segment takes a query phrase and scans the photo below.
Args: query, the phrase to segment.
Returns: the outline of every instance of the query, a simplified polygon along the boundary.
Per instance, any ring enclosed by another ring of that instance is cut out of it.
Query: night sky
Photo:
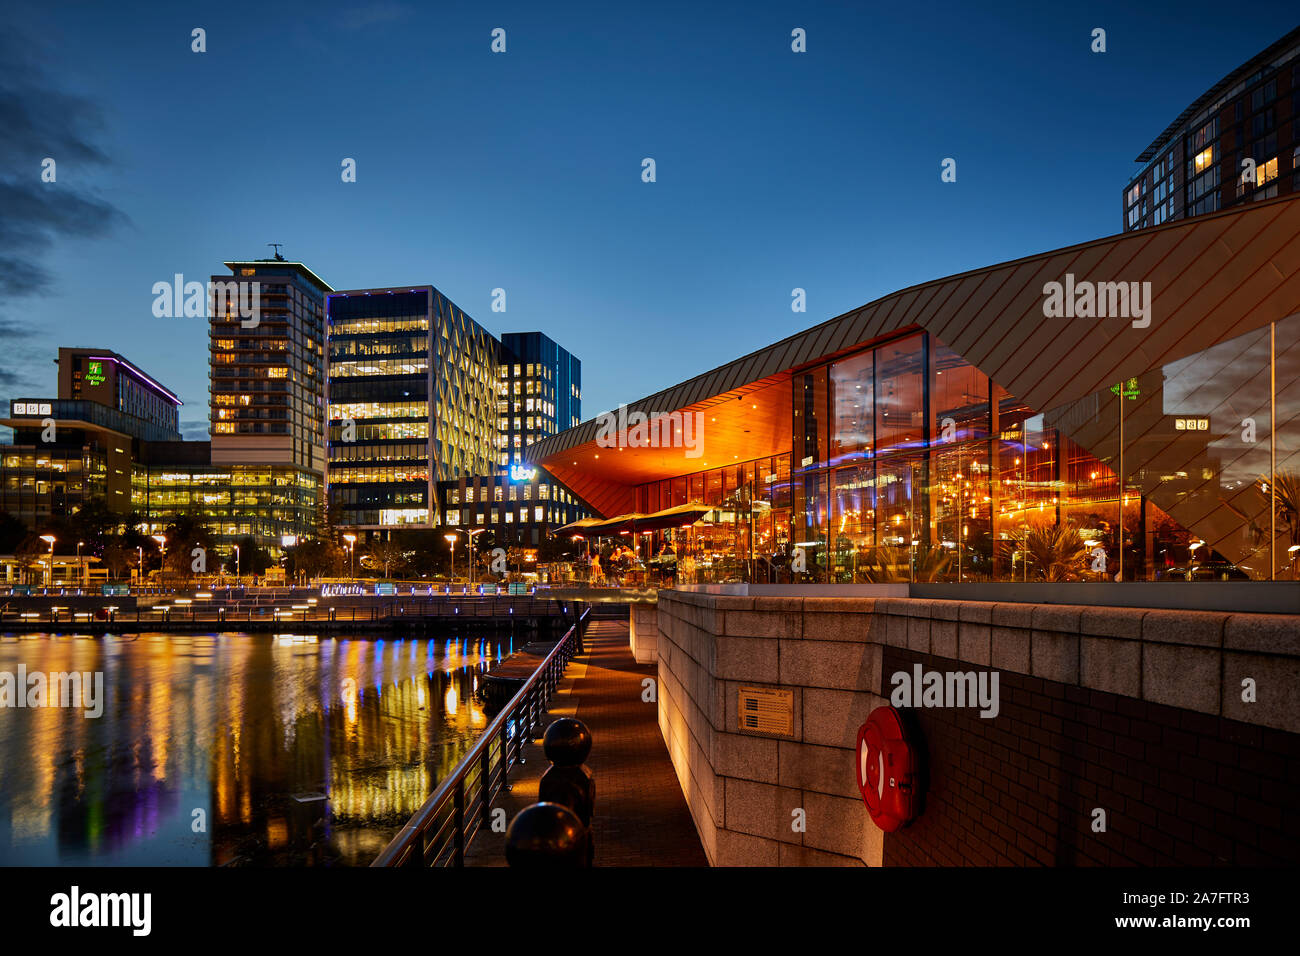
[[[1121,231],[1121,193],[1139,152],[1210,85],[1295,26],[1294,3],[1254,2],[1238,17],[1219,4],[1011,4],[974,11],[957,4],[431,4],[381,2],[366,5],[233,3],[61,4],[11,10],[0,50],[0,398],[53,395],[57,345],[115,348],[182,395],[186,437],[207,437],[207,331],[204,319],[155,319],[151,286],[176,274],[204,282],[228,259],[268,257],[272,240],[336,288],[432,283],[492,332],[541,330],[583,359],[584,417],[643,396],[905,286]],[[40,182],[42,158],[57,160],[57,183]],[[1107,53],[1090,52],[1094,27],[1107,30]],[[793,288],[807,290],[807,313],[790,311]],[[939,181],[944,158],[957,160],[957,182]],[[341,182],[341,160],[356,159],[357,182]],[[806,30],[807,53],[791,52],[792,29]],[[193,27],[206,29],[206,53],[191,52]],[[507,312],[492,312],[492,289],[506,289]],[[495,27],[506,30],[506,53],[490,52]],[[657,182],[641,182],[644,157],[655,159]]]

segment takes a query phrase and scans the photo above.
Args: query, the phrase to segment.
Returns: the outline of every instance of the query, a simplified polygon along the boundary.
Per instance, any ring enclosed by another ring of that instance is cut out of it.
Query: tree
[[[400,575],[407,562],[406,552],[398,542],[391,538],[386,541],[381,540],[370,543],[362,558],[362,564],[374,570],[381,570],[385,579],[391,574]]]
[[[238,567],[240,574],[263,574],[273,562],[269,552],[257,544],[254,538],[250,536],[244,536],[237,541],[235,545],[239,548],[238,561],[233,547],[229,550],[226,562],[228,570],[233,572]]]
[[[73,541],[84,541],[83,553],[100,555],[117,534],[122,524],[124,516],[112,510],[102,496],[92,496],[85,499],[80,506],[66,521],[66,529]]]
[[[13,553],[18,546],[29,534],[29,530],[23,522],[6,511],[2,511],[0,515],[0,553]]]
[[[168,570],[183,577],[195,574],[215,572],[216,559],[214,539],[202,517],[196,513],[186,512],[175,517],[166,527],[163,532],[166,542],[166,561]],[[198,572],[194,567],[195,563],[201,557],[202,561]]]
[[[135,565],[136,555],[133,551],[129,551],[115,539],[105,547],[102,556],[104,565],[113,579],[121,579],[127,577],[127,572]]]
[[[303,575],[308,578],[331,575],[337,572],[339,561],[337,549],[330,541],[319,539],[305,539],[287,550],[286,569],[291,576]]]

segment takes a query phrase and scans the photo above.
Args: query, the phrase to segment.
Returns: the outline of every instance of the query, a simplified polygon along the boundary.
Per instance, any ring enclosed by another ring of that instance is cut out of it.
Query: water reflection
[[[486,664],[512,651],[512,640],[338,639],[308,635],[144,635],[96,638],[42,635],[0,637],[0,672],[104,671],[104,716],[88,720],[78,708],[0,709],[0,864],[227,865],[367,865],[473,743],[488,721],[473,694]]]

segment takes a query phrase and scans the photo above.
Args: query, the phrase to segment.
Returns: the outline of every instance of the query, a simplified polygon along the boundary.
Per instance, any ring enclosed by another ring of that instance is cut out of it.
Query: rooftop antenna
[[[273,247],[275,251],[274,259],[277,261],[284,261],[283,257],[280,253],[280,247],[284,244],[280,243],[276,243],[270,242],[266,245]]]

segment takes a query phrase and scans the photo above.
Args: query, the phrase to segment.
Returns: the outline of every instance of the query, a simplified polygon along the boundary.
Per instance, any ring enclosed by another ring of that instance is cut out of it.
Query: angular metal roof
[[[707,427],[704,453],[698,458],[685,457],[681,448],[603,448],[596,442],[601,423],[595,418],[530,446],[527,460],[542,465],[603,515],[634,511],[634,485],[767,455],[782,443],[789,451],[789,380],[795,370],[891,337],[925,329],[1033,409],[1050,410],[1300,311],[1300,194],[1062,248],[918,285],[894,293],[627,405],[629,410],[648,413],[700,412]],[[1080,282],[1151,282],[1151,320],[1148,328],[1134,328],[1129,318],[1053,319],[1044,317],[1044,283],[1061,280],[1069,272]]]

